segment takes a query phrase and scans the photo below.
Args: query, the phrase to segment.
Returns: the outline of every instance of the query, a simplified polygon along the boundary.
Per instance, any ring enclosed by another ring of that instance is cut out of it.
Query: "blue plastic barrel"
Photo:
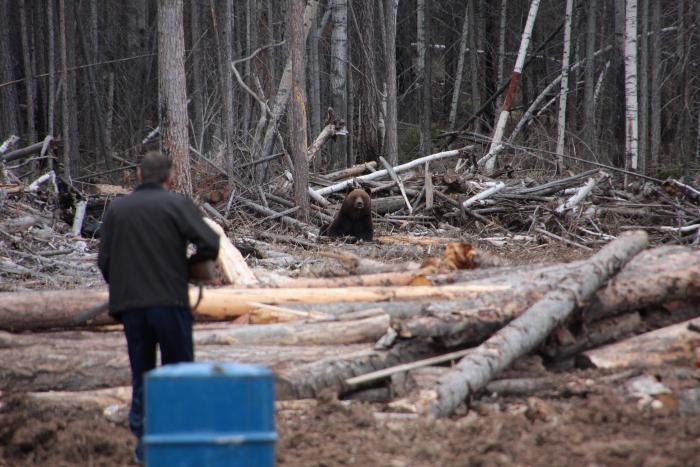
[[[274,379],[272,373],[265,368],[249,365],[196,362],[163,366],[148,373],[145,379],[145,432],[144,441],[146,466],[273,466],[275,462],[275,443],[277,436],[274,426]]]

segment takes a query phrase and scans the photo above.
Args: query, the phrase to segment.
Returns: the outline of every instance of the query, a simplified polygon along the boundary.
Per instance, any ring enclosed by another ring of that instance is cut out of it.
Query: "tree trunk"
[[[310,129],[312,135],[318,135],[321,131],[321,105],[320,82],[320,70],[319,39],[321,34],[318,17],[314,17],[308,39],[308,46],[307,50],[309,75],[308,78],[310,121]]]
[[[29,17],[27,13],[26,0],[19,1],[20,17],[20,22],[23,63],[23,67],[25,78],[26,112],[26,119],[27,143],[31,144],[37,141],[36,120],[35,114],[36,108],[36,89],[34,55],[33,41],[29,35]]]
[[[0,22],[0,80],[4,83],[9,83],[13,81],[15,77],[13,72],[14,64],[13,57],[11,52],[12,38],[9,15],[11,0],[5,0],[0,4],[3,12]],[[17,87],[13,84],[0,87],[0,104],[3,110],[0,116],[0,130],[6,136],[13,134],[17,135],[21,134],[18,114],[19,108],[19,98],[17,92]]]
[[[601,251],[588,260],[580,272],[564,280],[557,289],[549,293],[510,324],[494,335],[458,363],[433,389],[423,392],[421,397],[424,410],[433,415],[442,417],[450,415],[454,410],[468,395],[481,389],[492,379],[493,375],[506,368],[517,358],[529,352],[542,342],[555,327],[565,321],[579,303],[594,294],[608,278],[616,273],[630,258],[643,249],[647,241],[645,232],[633,232],[622,236],[604,247]]]
[[[541,0],[532,0],[526,24],[521,39],[520,47],[508,89],[504,100],[503,107],[494,131],[491,145],[487,154],[478,161],[479,165],[483,166],[488,173],[493,172],[496,166],[496,155],[501,149],[503,136],[505,129],[515,97],[526,56],[539,6]]]
[[[662,52],[661,23],[661,0],[651,0],[652,4],[651,19],[652,38],[651,53],[651,79],[650,88],[651,92],[650,113],[650,163],[651,173],[655,173],[658,169],[661,146],[661,126],[662,104],[661,99],[663,78],[661,74],[662,70],[661,57]]]
[[[47,2],[47,13],[46,13],[48,44],[48,74],[49,74],[47,86],[47,131],[50,136],[55,135],[55,113],[56,87],[54,83],[56,82],[56,62],[55,29],[54,25],[55,19],[55,12],[53,2]],[[51,160],[50,165],[53,169],[53,161]]]
[[[295,204],[300,208],[297,212],[297,218],[303,222],[308,222],[310,206],[308,193],[309,167],[306,151],[308,146],[307,137],[306,98],[305,94],[306,85],[305,60],[305,37],[303,25],[303,9],[302,0],[289,0],[288,28],[290,32],[290,50],[292,65],[292,101],[290,107],[290,116],[291,130],[290,145],[294,167],[294,194]]]
[[[639,155],[638,148],[638,97],[637,62],[637,0],[626,0],[625,27],[625,45],[624,49],[625,65],[625,169],[631,171],[636,171],[638,167],[638,159]],[[625,184],[627,184],[627,175],[625,175]]]
[[[504,79],[505,68],[504,64],[506,45],[507,10],[508,0],[501,0],[501,4],[499,24],[499,40],[498,49],[497,72],[497,88],[499,88],[503,85]],[[502,106],[502,98],[499,96],[496,101],[496,107],[499,108]]]
[[[589,351],[584,354],[585,361],[592,367],[603,368],[638,367],[646,368],[673,365],[697,368],[698,360],[697,350],[700,346],[700,319],[696,318],[691,320],[639,335],[631,338]]]
[[[467,40],[469,36],[469,10],[467,5],[465,5],[465,11],[459,45],[457,69],[456,70],[449,116],[448,125],[449,130],[453,131],[454,129],[456,117],[459,104],[459,98],[461,91],[461,87],[464,70],[464,64],[467,46]]]
[[[398,121],[397,106],[396,39],[396,22],[399,0],[384,0],[385,24],[385,35],[386,39],[385,48],[385,55],[387,82],[386,95],[386,115],[385,119],[386,133],[386,148],[387,160],[394,166],[399,165],[398,152],[397,125]]]
[[[420,156],[424,157],[431,154],[431,112],[432,90],[431,67],[430,20],[430,4],[428,0],[417,0],[417,47],[418,51],[417,74],[418,88],[420,91],[420,97],[418,100],[420,103],[419,120],[420,134]]]
[[[641,0],[640,16],[641,28],[640,40],[639,87],[639,138],[638,149],[639,153],[638,166],[638,171],[643,174],[647,173],[648,150],[649,134],[648,130],[649,124],[649,18],[649,0]]]
[[[328,4],[332,11],[331,56],[331,65],[330,76],[332,103],[334,110],[344,121],[348,122],[347,107],[347,82],[348,40],[347,28],[348,24],[348,0],[333,0]],[[333,145],[332,167],[337,169],[347,167],[347,139],[339,138]]]
[[[205,130],[204,114],[205,102],[205,83],[203,63],[204,51],[202,28],[202,15],[199,4],[201,0],[190,0],[190,9],[189,13],[190,25],[190,41],[192,68],[192,82],[190,88],[189,97],[192,103],[192,112],[191,119],[192,121],[193,143],[196,149],[205,154],[204,142],[205,140],[204,134]]]
[[[184,43],[183,10],[182,0],[158,0],[158,54],[159,112],[161,132],[161,142],[164,154],[172,159],[174,171],[174,190],[187,195],[192,195],[189,152],[186,83],[184,61],[185,48]]]
[[[594,55],[596,48],[596,24],[598,10],[597,5],[597,0],[589,0],[587,6],[586,43],[584,85],[583,110],[583,139],[590,147],[592,160],[598,153],[594,94],[595,76],[595,59]]]
[[[476,4],[477,0],[468,0],[467,4],[469,21],[469,41],[470,75],[471,89],[470,96],[472,101],[471,106],[472,113],[476,113],[477,109],[481,107],[481,90],[479,75],[479,59],[478,54],[479,50],[477,25],[478,25]],[[479,131],[480,125],[478,119],[474,125],[475,131]]]
[[[566,127],[567,105],[567,100],[569,89],[568,80],[569,82],[569,67],[571,48],[571,33],[573,18],[573,0],[567,0],[566,5],[563,51],[562,58],[562,77],[559,98],[558,121],[556,153],[557,155],[557,174],[561,173],[565,165],[563,156],[564,152]]]
[[[235,163],[234,157],[234,151],[236,124],[236,116],[234,96],[234,80],[231,65],[234,59],[234,34],[233,30],[234,16],[234,0],[225,0],[217,18],[219,26],[218,31],[219,45],[218,49],[219,67],[219,86],[222,101],[221,122],[222,134],[225,147],[224,154],[229,183],[232,187],[239,170]]]
[[[76,332],[26,335],[16,335],[0,332],[0,391],[86,390],[130,384],[129,364],[125,340],[121,332],[100,333]],[[297,346],[239,345],[235,344],[219,345],[205,345],[195,343],[195,357],[197,361],[223,362],[228,361],[265,366],[277,372],[293,366],[307,364],[322,358],[337,358],[366,349],[368,345],[328,346]],[[200,331],[195,328],[194,337],[196,343]]]
[[[68,34],[67,29],[65,5],[65,0],[59,0],[59,23],[60,35],[61,73],[62,92],[61,97],[62,109],[61,114],[63,142],[63,175],[67,182],[71,180],[72,165],[78,163],[73,156],[74,151],[73,147],[71,123],[70,110],[70,79],[68,73],[68,45],[67,40]]]

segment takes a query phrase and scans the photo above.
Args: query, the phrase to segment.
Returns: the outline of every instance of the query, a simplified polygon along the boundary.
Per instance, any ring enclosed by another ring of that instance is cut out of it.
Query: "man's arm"
[[[106,282],[109,283],[110,252],[111,246],[111,240],[112,234],[110,209],[108,208],[100,228],[101,235],[100,246],[97,260],[98,266]]]
[[[187,240],[196,247],[196,253],[188,259],[190,264],[210,260],[215,260],[218,254],[219,246],[219,239],[217,234],[203,221],[202,216],[199,210],[189,198],[185,198],[183,203],[182,230]]]

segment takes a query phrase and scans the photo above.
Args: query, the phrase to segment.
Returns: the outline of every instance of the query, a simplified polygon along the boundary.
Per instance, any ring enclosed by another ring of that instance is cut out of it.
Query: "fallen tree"
[[[568,318],[575,308],[587,300],[609,277],[617,272],[630,258],[643,249],[647,241],[646,232],[633,232],[622,236],[604,247],[601,251],[588,260],[579,272],[574,273],[510,324],[495,334],[465,357],[431,389],[423,391],[417,403],[418,410],[439,417],[448,416],[471,393],[484,387],[494,375],[508,366],[517,358],[532,350],[547,337],[550,332]]]

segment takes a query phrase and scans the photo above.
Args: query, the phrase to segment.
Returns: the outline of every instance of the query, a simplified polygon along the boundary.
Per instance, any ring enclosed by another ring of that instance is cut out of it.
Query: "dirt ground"
[[[276,447],[278,464],[285,466],[504,466],[520,465],[587,466],[700,466],[700,415],[681,416],[673,394],[654,403],[625,396],[621,381],[601,370],[581,370],[555,375],[555,383],[550,389],[528,397],[506,397],[486,395],[472,402],[469,410],[464,407],[451,419],[432,421],[405,414],[389,413],[385,404],[338,400],[331,396],[303,406],[301,410],[278,410],[276,427],[280,437]],[[133,441],[124,420],[115,424],[107,420],[99,407],[67,407],[33,403],[22,395],[5,395],[0,413],[0,466],[98,466],[129,465]],[[676,393],[683,388],[700,386],[700,371],[660,369],[655,372],[644,370]]]

